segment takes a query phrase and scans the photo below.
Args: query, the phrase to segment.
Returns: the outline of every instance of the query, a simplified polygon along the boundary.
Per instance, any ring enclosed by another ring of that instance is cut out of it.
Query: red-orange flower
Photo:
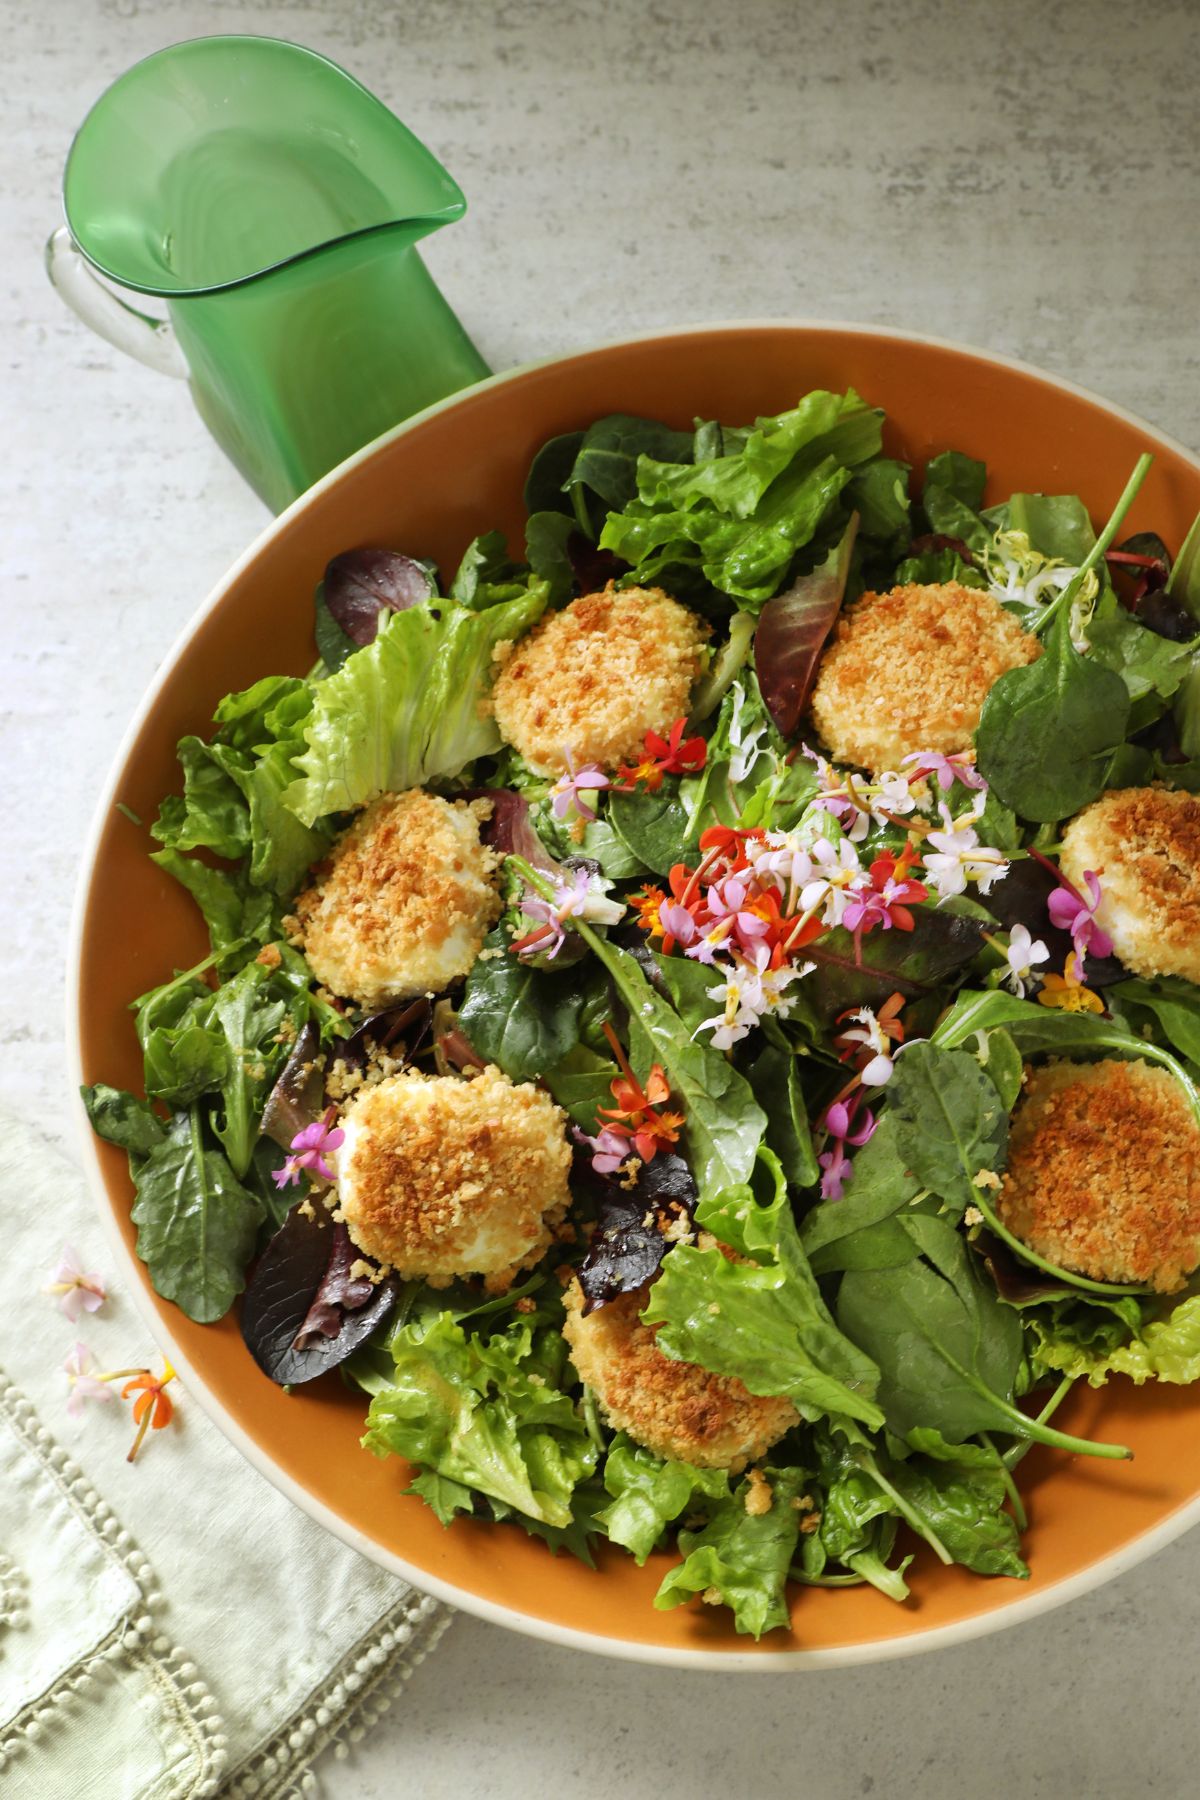
[[[622,1073],[610,1083],[616,1107],[598,1109],[598,1118],[607,1121],[607,1129],[629,1137],[633,1149],[643,1161],[651,1161],[658,1150],[677,1143],[684,1120],[682,1114],[657,1111],[670,1095],[670,1087],[661,1064],[654,1063],[644,1085],[638,1082],[610,1024],[605,1023],[604,1030]]]
[[[622,765],[618,771],[621,786],[628,791],[640,785],[648,792],[657,792],[666,774],[698,773],[705,765],[708,744],[702,735],[683,740],[686,721],[682,716],[674,722],[666,739],[652,731],[645,732],[642,758],[637,765]]]
[[[133,1461],[149,1428],[160,1430],[170,1422],[174,1409],[172,1400],[165,1392],[166,1387],[175,1377],[175,1372],[170,1363],[164,1360],[163,1374],[157,1378],[148,1370],[142,1370],[122,1388],[122,1399],[137,1392],[132,1411],[138,1430],[127,1460]]]

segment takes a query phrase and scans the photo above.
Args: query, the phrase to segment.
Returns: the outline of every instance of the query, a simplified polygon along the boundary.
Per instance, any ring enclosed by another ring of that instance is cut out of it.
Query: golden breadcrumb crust
[[[811,702],[812,720],[834,759],[860,765],[873,773],[898,769],[905,755],[926,750],[948,753],[969,748],[988,692],[1002,673],[1037,659],[1042,647],[988,592],[953,582],[932,585],[908,584],[884,593],[867,592],[841,614],[830,646],[824,652]]]
[[[657,588],[617,588],[612,583],[602,592],[585,596],[546,616],[510,653],[493,687],[492,706],[501,733],[539,774],[556,775],[566,770],[568,749],[577,763],[593,762],[608,770],[638,759],[647,730],[663,733],[688,710],[690,692],[701,670],[701,648],[709,628],[686,608]]]
[[[656,1346],[654,1328],[643,1324],[638,1315],[647,1300],[648,1287],[624,1294],[584,1317],[584,1296],[576,1278],[564,1292],[566,1319],[563,1327],[576,1371],[595,1394],[611,1425],[662,1457],[737,1472],[760,1457],[799,1420],[795,1408],[785,1398],[753,1396],[737,1378],[719,1376],[689,1363],[670,1358]]]
[[[1081,892],[1088,869],[1099,875],[1103,893],[1096,915],[1101,926],[1112,937],[1115,953],[1129,969],[1140,976],[1177,975],[1200,984],[1200,799],[1188,792],[1157,787],[1110,790],[1071,821],[1063,835],[1060,867]]]
[[[468,972],[502,906],[495,882],[496,855],[480,841],[479,824],[488,812],[488,802],[451,802],[418,789],[382,796],[364,809],[313,872],[315,883],[300,895],[294,906],[306,956],[319,981],[335,994],[370,1007],[441,989]]]
[[[408,1278],[433,1278],[435,1284],[466,1274],[484,1274],[489,1291],[505,1291],[518,1269],[530,1266],[543,1254],[569,1203],[567,1175],[571,1160],[564,1115],[546,1093],[529,1083],[516,1085],[492,1064],[472,1078],[426,1077],[409,1070],[360,1093],[342,1118],[347,1137],[336,1155],[340,1211],[357,1246]]]
[[[1013,1233],[1041,1255],[1080,1274],[1102,1281],[1145,1283],[1162,1292],[1176,1292],[1200,1260],[1200,1131],[1182,1085],[1165,1069],[1138,1060],[1105,1059],[1088,1065],[1060,1059],[1028,1074],[1023,1096],[1013,1116],[1007,1172],[995,1204],[999,1218]]]

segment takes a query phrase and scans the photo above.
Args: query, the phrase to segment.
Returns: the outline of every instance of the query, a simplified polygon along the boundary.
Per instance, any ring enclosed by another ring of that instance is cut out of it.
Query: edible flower
[[[834,1041],[842,1061],[852,1060],[857,1068],[859,1081],[867,1086],[878,1087],[886,1084],[894,1070],[893,1046],[904,1042],[905,1030],[899,1016],[904,1004],[904,997],[897,992],[876,1012],[868,1007],[849,1010],[839,1015],[839,1022],[849,1019],[857,1023],[836,1033]]]
[[[649,793],[657,792],[665,775],[696,773],[704,768],[707,752],[707,741],[699,735],[683,740],[686,719],[681,717],[674,722],[666,739],[652,731],[645,732],[642,761],[635,765],[622,765],[618,771],[623,791],[631,791],[640,785]]]
[[[650,1162],[658,1151],[676,1143],[684,1121],[682,1115],[657,1110],[670,1096],[670,1087],[661,1064],[653,1063],[644,1085],[638,1082],[611,1025],[607,1021],[603,1028],[621,1072],[609,1085],[616,1104],[613,1108],[598,1108],[598,1118],[607,1122],[599,1135],[609,1139],[599,1153],[606,1157],[616,1154],[613,1139],[625,1139],[625,1156],[635,1154],[645,1162]],[[606,1172],[593,1157],[593,1166],[599,1172]]]
[[[610,779],[596,763],[586,763],[576,766],[571,750],[567,747],[565,754],[569,772],[560,776],[550,789],[553,817],[566,821],[573,814],[588,822],[596,822],[597,811],[584,798],[584,794],[598,792],[610,786]]]
[[[849,1101],[839,1100],[828,1106],[822,1122],[828,1135],[828,1148],[817,1157],[822,1171],[820,1190],[822,1198],[835,1200],[842,1199],[844,1188],[852,1173],[852,1164],[846,1153],[847,1146],[859,1147],[868,1141],[876,1129],[877,1121],[869,1108],[864,1107],[861,1118],[855,1123],[859,1094]]]
[[[918,751],[903,757],[901,766],[914,765],[910,779],[915,781],[934,775],[941,790],[946,793],[956,781],[971,789],[986,791],[988,785],[985,779],[974,766],[974,752],[969,751],[946,754],[933,751]]]
[[[916,852],[910,843],[898,856],[889,851],[882,852],[871,864],[868,875],[869,885],[860,885],[855,888],[842,916],[842,924],[860,940],[863,933],[881,924],[885,931],[894,927],[911,932],[915,927],[910,905],[928,899],[928,890],[922,882],[908,878]]]
[[[931,831],[925,841],[932,851],[926,848],[923,855],[924,869],[941,900],[962,894],[969,880],[974,881],[982,893],[988,893],[993,883],[1007,872],[1008,863],[1000,850],[981,844],[974,826],[980,815],[978,808],[954,820],[945,801],[940,801],[939,807],[944,829]]]
[[[1027,984],[1034,975],[1034,965],[1046,962],[1049,958],[1049,950],[1042,940],[1033,940],[1032,935],[1025,925],[1018,923],[1011,928],[1005,954],[1008,967],[1003,982],[1018,997],[1025,997]]]
[[[100,1275],[83,1271],[76,1250],[67,1244],[42,1291],[57,1297],[59,1309],[72,1323],[76,1322],[82,1312],[92,1313],[98,1310],[106,1298],[106,1290]]]
[[[337,1150],[344,1140],[344,1130],[333,1126],[337,1108],[330,1105],[320,1119],[301,1129],[291,1140],[290,1153],[281,1167],[271,1173],[277,1188],[298,1184],[302,1170],[312,1171],[322,1180],[332,1183],[335,1179],[335,1172],[324,1160],[326,1154]]]
[[[1068,955],[1062,977],[1052,972],[1046,975],[1037,997],[1040,1004],[1069,1012],[1103,1013],[1104,1005],[1099,996],[1081,983],[1077,956],[1073,952]]]
[[[550,897],[527,893],[521,903],[522,915],[542,921],[535,929],[512,942],[511,949],[517,954],[545,954],[550,961],[557,955],[565,940],[564,922],[568,917],[577,916],[598,924],[616,924],[624,916],[624,906],[606,897],[600,888],[594,885],[594,877],[587,868],[579,868],[555,882]]]
[[[825,925],[840,925],[851,896],[847,891],[862,875],[858,854],[850,840],[843,836],[836,844],[825,838],[816,838],[811,847],[813,870],[812,878],[801,888],[800,905],[805,914],[820,911]]]
[[[1087,899],[1059,873],[1060,886],[1051,893],[1047,902],[1050,920],[1056,928],[1070,932],[1081,976],[1087,952],[1101,958],[1111,955],[1113,947],[1111,938],[1097,923],[1095,914],[1102,897],[1102,890],[1096,871],[1086,870],[1083,877],[1087,890]]]
[[[166,1387],[176,1376],[171,1364],[164,1359],[163,1374],[157,1377],[148,1370],[138,1371],[122,1390],[122,1399],[137,1394],[133,1407],[133,1418],[138,1427],[134,1441],[126,1460],[133,1461],[149,1429],[160,1430],[170,1422],[174,1409],[172,1400],[165,1392]]]
[[[110,1378],[98,1375],[91,1350],[83,1342],[76,1342],[63,1365],[68,1378],[69,1390],[65,1411],[72,1417],[80,1416],[86,1401],[110,1402],[115,1398],[112,1388],[106,1384]]]

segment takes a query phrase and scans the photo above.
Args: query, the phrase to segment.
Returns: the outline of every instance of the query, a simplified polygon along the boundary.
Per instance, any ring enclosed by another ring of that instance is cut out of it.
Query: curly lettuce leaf
[[[640,1566],[644,1564],[668,1525],[700,1502],[721,1502],[729,1496],[729,1476],[727,1470],[699,1468],[687,1462],[665,1461],[620,1433],[609,1447],[602,1477],[610,1502],[595,1519],[610,1540],[628,1550]]]
[[[801,1514],[794,1502],[802,1497],[808,1477],[802,1468],[766,1471],[772,1495],[768,1511],[753,1514],[746,1509],[752,1485],[747,1480],[717,1506],[700,1532],[680,1531],[679,1544],[685,1560],[666,1575],[653,1601],[656,1609],[669,1610],[700,1594],[732,1609],[736,1632],[760,1637],[766,1631],[790,1624],[785,1587],[799,1537]]]
[[[535,580],[513,598],[478,611],[446,599],[393,614],[373,642],[349,657],[340,670],[317,687],[312,710],[303,727],[306,748],[294,758],[301,775],[283,791],[283,803],[307,827],[329,814],[359,807],[383,792],[398,791],[456,774],[479,756],[498,750],[501,740],[494,721],[485,709],[497,646],[521,636],[543,612],[548,596],[548,584]]]
[[[1036,1367],[1075,1378],[1085,1377],[1091,1387],[1104,1386],[1111,1374],[1127,1375],[1137,1386],[1151,1379],[1184,1386],[1200,1379],[1200,1295],[1193,1295],[1181,1301],[1166,1318],[1144,1325],[1128,1343],[1112,1345],[1112,1332],[1083,1336],[1068,1323],[1050,1325],[1038,1318],[1031,1320],[1037,1341],[1033,1359]]]
[[[469,1335],[448,1311],[425,1323],[410,1324],[392,1333],[388,1343],[394,1366],[390,1384],[374,1391],[362,1443],[377,1456],[397,1454],[452,1483],[476,1491],[528,1517],[558,1529],[571,1526],[573,1489],[595,1468],[597,1452],[571,1398],[558,1387],[567,1354],[559,1332],[520,1321],[494,1336]],[[438,1489],[443,1500],[453,1497],[453,1489]]]

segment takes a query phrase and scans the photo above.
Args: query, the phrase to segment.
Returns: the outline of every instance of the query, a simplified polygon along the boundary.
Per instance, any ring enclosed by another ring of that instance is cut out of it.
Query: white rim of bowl
[[[477,394],[518,380],[535,371],[637,343],[726,331],[836,332],[934,346],[1025,374],[1100,407],[1200,469],[1200,458],[1180,442],[1133,413],[1078,384],[1019,359],[934,335],[873,324],[821,319],[765,318],[715,321],[642,331],[581,350],[563,352],[506,370],[438,402],[386,432],[344,460],[266,526],[213,589],[173,642],[118,746],[88,834],[73,906],[68,957],[66,1037],[76,1130],[84,1167],[111,1249],[127,1278],[137,1310],[153,1337],[184,1378],[184,1387],[247,1461],[294,1504],[363,1557],[453,1607],[492,1623],[557,1645],[636,1662],[701,1670],[764,1674],[871,1664],[959,1645],[1040,1616],[1088,1592],[1142,1562],[1200,1520],[1200,1495],[1122,1547],[1071,1577],[1015,1599],[998,1610],[896,1639],[880,1639],[828,1649],[739,1652],[667,1647],[579,1631],[494,1603],[428,1573],[365,1536],[281,1470],[224,1408],[143,1292],[140,1263],[125,1242],[110,1202],[93,1133],[79,1094],[83,1076],[78,1020],[81,1014],[83,925],[100,839],[114,804],[119,777],[146,720],[201,622],[215,610],[234,581],[316,496],[331,489],[382,448]]]

